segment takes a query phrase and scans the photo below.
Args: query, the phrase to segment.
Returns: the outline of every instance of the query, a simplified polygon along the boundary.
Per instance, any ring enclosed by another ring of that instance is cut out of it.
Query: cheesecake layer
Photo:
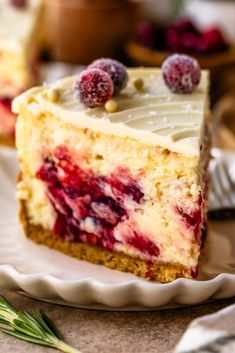
[[[56,86],[60,93],[60,101],[52,104],[47,97],[48,86],[30,90],[15,100],[14,111],[19,113],[17,124],[17,143],[21,174],[18,190],[18,198],[21,204],[26,231],[26,235],[36,241],[68,253],[71,251],[73,256],[109,266],[108,258],[113,254],[114,258],[113,267],[127,271],[130,266],[129,270],[146,278],[153,278],[165,282],[181,276],[195,278],[197,271],[198,260],[206,229],[206,204],[208,184],[207,169],[209,157],[209,116],[207,104],[207,90],[206,73],[204,73],[204,84],[192,95],[161,94],[165,88],[160,86],[159,70],[134,70],[129,70],[130,80],[141,75],[145,78],[145,89],[152,92],[151,103],[146,105],[145,93],[136,92],[130,82],[126,90],[116,98],[119,107],[117,113],[109,114],[102,109],[87,109],[79,104],[75,110],[72,95],[72,78],[60,81]],[[149,85],[155,72],[158,85]],[[185,114],[185,107],[190,100],[190,113]],[[148,126],[152,126],[149,121],[156,123],[154,129],[146,130]],[[123,266],[117,264],[121,259],[130,265]],[[164,103],[158,98],[164,96]],[[159,128],[166,123],[164,130]],[[197,93],[201,98],[196,101]],[[147,276],[147,270],[151,275]]]
[[[159,147],[149,146],[128,138],[124,140],[119,137],[106,135],[65,125],[53,116],[35,118],[29,114],[17,122],[17,132],[22,138],[17,142],[21,167],[22,179],[18,186],[18,198],[26,203],[27,214],[31,224],[40,225],[53,234],[73,242],[82,241],[151,261],[177,262],[193,270],[197,265],[201,244],[201,237],[205,227],[205,193],[202,179],[204,179],[202,166],[196,156],[184,156]]]
[[[178,278],[191,278],[192,276],[191,270],[179,263],[163,263],[165,262],[150,263],[135,257],[129,256],[119,252],[115,252],[110,250],[93,246],[86,243],[80,243],[68,241],[69,240],[54,237],[51,232],[40,226],[35,225],[30,222],[27,213],[24,202],[21,202],[20,207],[20,218],[24,228],[25,233],[30,239],[38,244],[44,245],[80,260],[85,260],[97,264],[104,265],[109,268],[132,273],[147,280],[153,280],[165,283],[170,282]]]

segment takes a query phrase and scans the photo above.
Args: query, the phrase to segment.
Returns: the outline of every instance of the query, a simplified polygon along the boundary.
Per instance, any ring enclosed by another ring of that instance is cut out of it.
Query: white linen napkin
[[[191,323],[179,342],[174,351],[174,353],[235,353],[235,304],[232,305],[213,314],[208,315],[198,318]]]

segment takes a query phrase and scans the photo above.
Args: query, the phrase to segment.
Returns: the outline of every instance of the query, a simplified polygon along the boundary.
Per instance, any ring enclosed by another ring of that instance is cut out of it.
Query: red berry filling
[[[186,224],[188,228],[192,228],[195,234],[195,238],[197,239],[201,224],[201,212],[200,210],[196,210],[191,213],[188,213],[183,210],[184,209],[179,209],[179,212],[181,216]]]
[[[160,252],[158,247],[148,239],[147,239],[143,236],[142,235],[135,232],[133,232],[133,234],[131,238],[129,240],[129,244],[136,248],[137,249],[141,249],[142,252],[155,257],[159,256]]]
[[[180,215],[187,228],[193,230],[195,236],[195,240],[199,243],[201,243],[201,238],[203,230],[203,216],[201,208],[202,204],[202,199],[203,198],[199,197],[197,207],[193,210],[189,212],[188,212],[181,207],[177,207],[177,211]]]
[[[115,229],[117,229],[118,225],[130,219],[132,211],[126,205],[127,199],[131,199],[139,205],[143,200],[144,195],[137,182],[131,175],[127,169],[122,168],[118,168],[112,173],[106,176],[94,174],[93,170],[82,168],[74,163],[69,150],[65,147],[59,146],[54,151],[52,156],[44,158],[44,164],[38,171],[36,176],[46,184],[47,194],[51,202],[56,213],[56,220],[53,231],[55,235],[72,241],[85,242],[112,250],[118,244],[126,244],[144,254],[150,259],[159,256],[159,248],[146,237],[138,230],[136,225],[129,226],[128,236],[115,238]]]

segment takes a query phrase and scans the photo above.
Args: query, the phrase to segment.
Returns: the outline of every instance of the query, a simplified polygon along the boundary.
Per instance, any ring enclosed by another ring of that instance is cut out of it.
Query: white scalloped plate
[[[113,310],[146,310],[197,304],[209,300],[235,296],[235,222],[218,222],[209,225],[209,242],[205,248],[205,253],[200,268],[199,280],[178,279],[168,284],[162,284],[154,282],[148,282],[132,275],[112,270],[83,261],[78,261],[60,253],[35,244],[24,237],[17,219],[17,204],[15,200],[15,182],[17,171],[16,153],[12,150],[1,148],[0,153],[0,282],[0,287],[22,292],[28,295],[47,301],[79,307]],[[235,155],[231,153],[226,153],[225,157],[231,167],[235,164]]]

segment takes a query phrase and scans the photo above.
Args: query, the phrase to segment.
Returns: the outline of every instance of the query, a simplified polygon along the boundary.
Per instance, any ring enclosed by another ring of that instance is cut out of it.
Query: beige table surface
[[[20,309],[27,310],[34,308],[42,308],[56,324],[64,336],[66,341],[72,345],[78,348],[84,353],[170,353],[180,338],[189,323],[195,318],[202,315],[214,312],[226,306],[235,302],[235,298],[192,307],[149,312],[111,312],[77,309],[50,304],[45,303],[31,299],[15,293],[0,289],[0,293],[4,295]],[[45,353],[54,352],[54,350],[32,345],[7,336],[0,333],[0,353]]]

